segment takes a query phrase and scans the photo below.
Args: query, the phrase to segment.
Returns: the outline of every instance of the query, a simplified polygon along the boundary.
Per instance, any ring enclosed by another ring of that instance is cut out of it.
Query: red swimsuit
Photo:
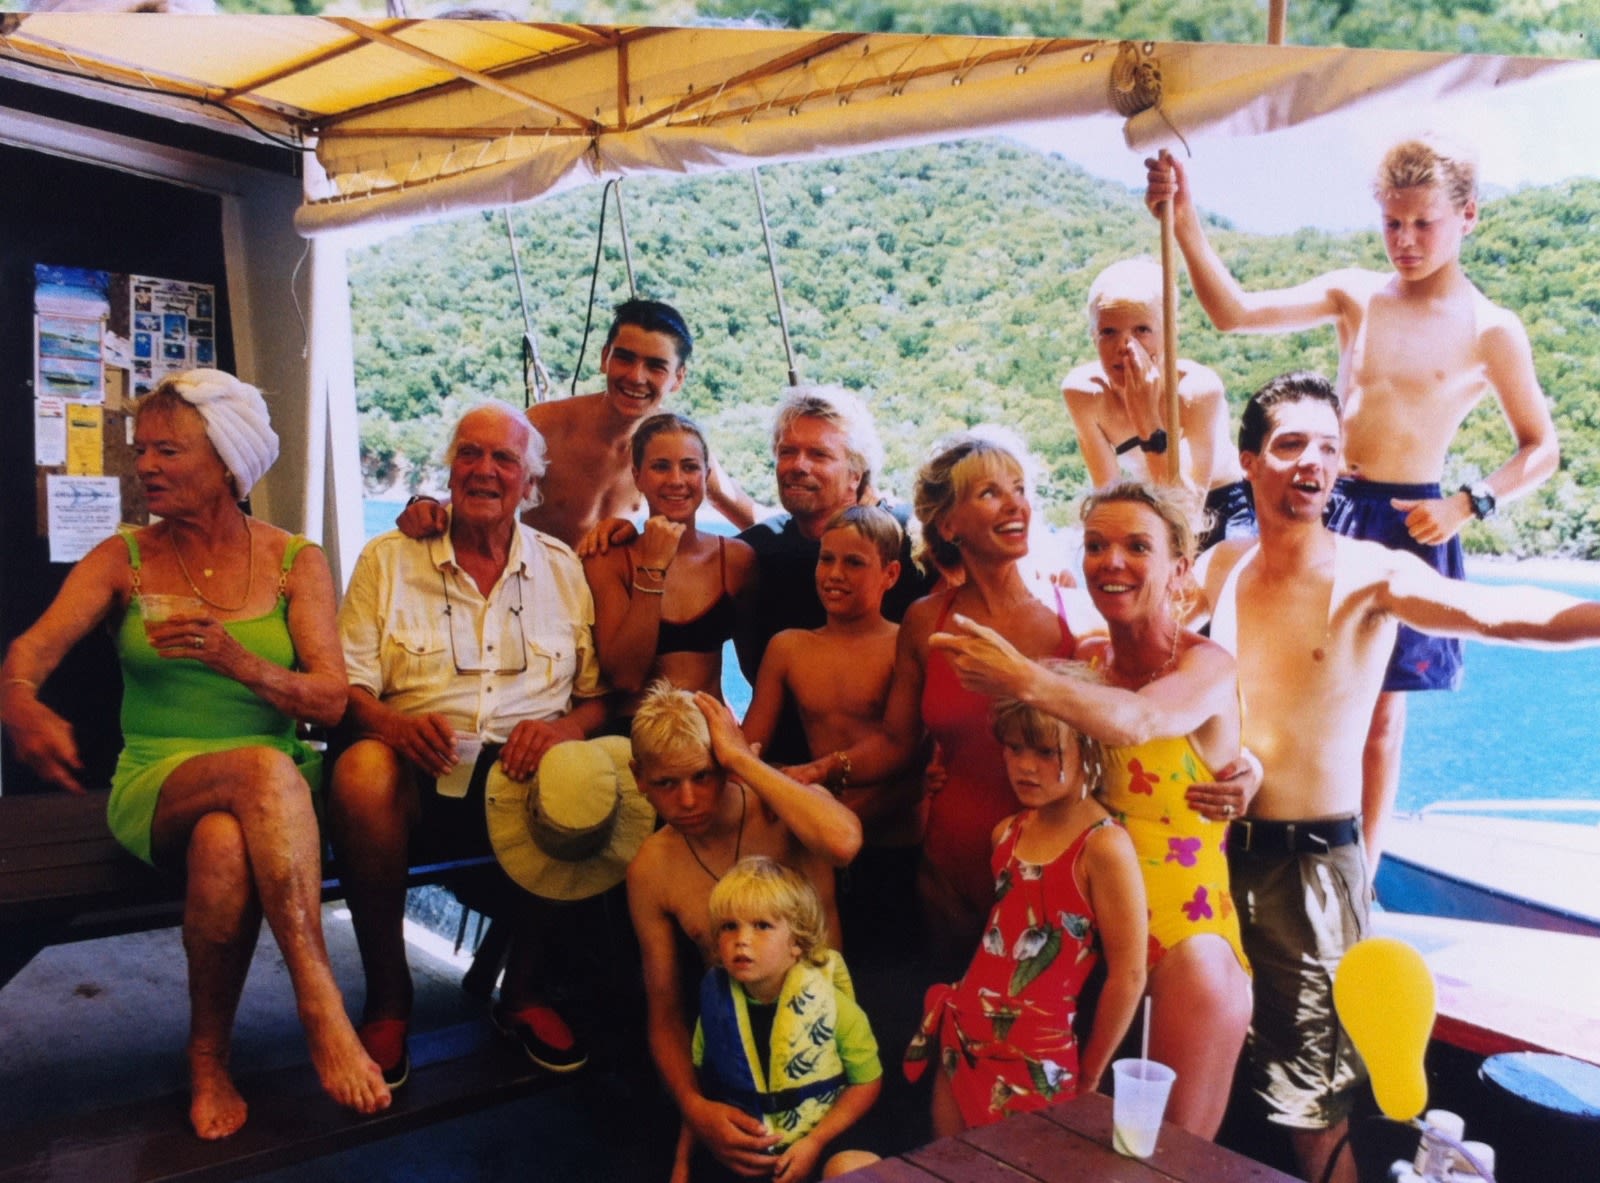
[[[924,851],[925,863],[957,893],[977,919],[986,915],[993,902],[993,875],[990,868],[991,838],[996,825],[1019,808],[1005,772],[1000,744],[992,736],[989,720],[992,698],[961,688],[956,671],[941,653],[929,651],[921,705],[924,727],[939,745],[947,778],[944,788],[929,798]],[[1051,656],[1072,658],[1076,646],[1058,590],[1055,603],[1061,631],[1061,642]],[[944,599],[934,631],[943,630],[957,589],[952,589]]]

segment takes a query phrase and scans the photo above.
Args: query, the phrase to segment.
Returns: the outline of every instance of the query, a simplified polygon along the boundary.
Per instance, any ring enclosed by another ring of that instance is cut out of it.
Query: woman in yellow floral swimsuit
[[[1181,597],[1192,557],[1193,537],[1185,507],[1172,490],[1129,481],[1094,492],[1083,506],[1086,587],[1106,622],[1109,636],[1081,639],[1077,655],[1099,667],[1108,684],[1100,686],[1055,676],[984,630],[934,638],[971,689],[1014,696],[1041,707],[1102,742],[1107,748],[1106,809],[1127,827],[1139,857],[1150,908],[1149,989],[1152,1001],[1150,1055],[1178,1072],[1166,1117],[1205,1138],[1216,1136],[1252,1010],[1250,980],[1228,882],[1224,845],[1229,819],[1243,813],[1260,775],[1227,779],[1240,752],[1240,710],[1234,661],[1222,648],[1182,627]]]

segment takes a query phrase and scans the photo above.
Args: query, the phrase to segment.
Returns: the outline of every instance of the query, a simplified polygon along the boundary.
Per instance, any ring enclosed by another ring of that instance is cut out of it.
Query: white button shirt
[[[592,636],[594,613],[592,597],[575,553],[560,541],[518,523],[504,570],[487,597],[456,563],[449,535],[414,541],[394,530],[371,540],[361,552],[339,613],[339,627],[350,684],[366,689],[395,710],[408,715],[436,712],[447,716],[457,730],[504,742],[518,721],[555,719],[571,710],[574,698],[590,698],[604,693]]]

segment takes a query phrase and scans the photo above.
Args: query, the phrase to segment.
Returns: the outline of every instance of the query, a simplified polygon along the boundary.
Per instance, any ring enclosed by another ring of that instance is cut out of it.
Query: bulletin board
[[[105,335],[101,336],[100,475],[116,477],[119,520],[138,522],[146,518],[127,443],[126,412],[135,383],[134,278],[154,276],[212,288],[212,338],[187,333],[199,365],[200,340],[212,340],[217,369],[235,369],[222,229],[222,199],[209,192],[0,142],[0,287],[0,555],[0,646],[8,644],[43,613],[73,568],[51,558],[44,477],[67,477],[67,464],[37,465],[39,399],[63,398],[58,427],[64,456],[67,438],[66,401],[92,402],[67,396],[92,390],[94,368],[50,365],[57,377],[49,388],[40,384],[41,356],[61,361],[94,361],[72,355],[93,352],[94,337],[61,323],[47,324],[49,349],[42,351],[35,310],[40,264],[104,273]],[[121,682],[111,634],[97,628],[69,653],[41,692],[41,699],[70,722],[84,763],[83,784],[107,785],[121,744],[118,716]],[[40,792],[46,788],[6,744],[0,744],[0,792]],[[91,440],[95,415],[84,413],[75,430]],[[119,275],[129,280],[125,297],[117,286]],[[196,298],[193,319],[206,322]],[[91,500],[79,489],[80,507]],[[92,445],[76,454],[93,456]]]
[[[74,563],[123,523],[145,524],[149,516],[134,470],[132,400],[154,388],[166,373],[216,365],[217,288],[210,283],[36,263],[34,271],[34,453],[37,533],[48,541],[51,563]]]

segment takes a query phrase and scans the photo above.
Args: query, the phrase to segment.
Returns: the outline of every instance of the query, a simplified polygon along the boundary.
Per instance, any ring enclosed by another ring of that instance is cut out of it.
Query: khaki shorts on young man
[[[1235,822],[1229,841],[1231,890],[1241,914],[1243,946],[1254,970],[1254,1010],[1246,1052],[1251,1089],[1266,1103],[1271,1121],[1296,1129],[1326,1129],[1347,1118],[1366,1070],[1334,1011],[1332,988],[1334,973],[1346,950],[1370,933],[1370,882],[1356,818],[1298,823]]]

